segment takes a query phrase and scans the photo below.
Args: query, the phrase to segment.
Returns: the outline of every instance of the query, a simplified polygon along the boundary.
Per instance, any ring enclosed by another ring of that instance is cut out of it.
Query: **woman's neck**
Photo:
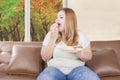
[[[61,41],[65,41],[64,42],[66,41],[65,37],[65,33],[63,32],[61,32]]]

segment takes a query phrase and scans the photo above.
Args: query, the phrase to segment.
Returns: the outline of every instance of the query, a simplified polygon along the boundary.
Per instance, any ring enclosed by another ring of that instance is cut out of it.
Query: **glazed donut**
[[[74,50],[76,49],[72,46],[68,46],[64,49],[69,50]]]

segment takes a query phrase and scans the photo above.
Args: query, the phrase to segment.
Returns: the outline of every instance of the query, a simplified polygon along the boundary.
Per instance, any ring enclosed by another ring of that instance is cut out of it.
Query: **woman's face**
[[[58,25],[58,29],[60,32],[64,31],[65,18],[65,12],[62,10],[58,12],[57,17],[55,21]]]

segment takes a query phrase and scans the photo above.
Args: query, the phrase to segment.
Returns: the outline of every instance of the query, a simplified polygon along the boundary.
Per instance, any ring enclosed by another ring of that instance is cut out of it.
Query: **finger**
[[[74,46],[74,48],[82,48],[82,46],[78,45],[79,46]]]
[[[54,28],[58,28],[58,24],[56,22],[54,25]]]
[[[50,30],[53,29],[54,24],[52,24],[50,28]]]
[[[58,31],[58,27],[56,27],[55,30]]]
[[[51,30],[55,29],[55,25],[53,23],[51,27],[50,26],[50,30]]]

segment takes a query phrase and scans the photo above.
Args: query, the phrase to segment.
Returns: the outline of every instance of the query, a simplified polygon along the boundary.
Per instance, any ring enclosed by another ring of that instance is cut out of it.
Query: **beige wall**
[[[120,0],[67,0],[67,7],[73,8],[75,12],[76,12],[78,21],[78,25],[80,30],[86,33],[90,40],[120,40]]]

